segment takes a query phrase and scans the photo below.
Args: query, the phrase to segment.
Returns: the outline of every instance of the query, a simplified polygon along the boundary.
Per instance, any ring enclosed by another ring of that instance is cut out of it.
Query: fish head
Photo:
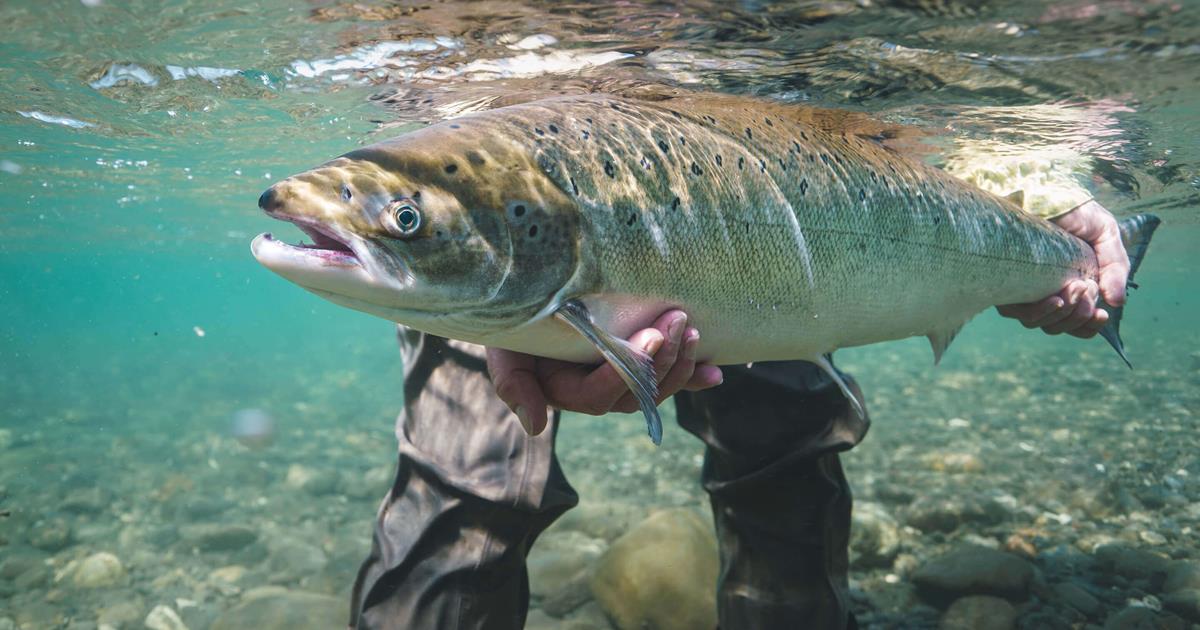
[[[318,167],[276,183],[263,193],[258,205],[270,216],[293,223],[313,239],[313,245],[289,245],[265,233],[254,240],[251,250],[259,262],[290,281],[333,302],[436,334],[478,341],[492,331],[514,328],[547,312],[553,300],[574,274],[578,258],[578,209],[537,166],[536,156],[522,145],[487,134],[483,127],[466,134],[461,125],[442,124],[354,151]]]

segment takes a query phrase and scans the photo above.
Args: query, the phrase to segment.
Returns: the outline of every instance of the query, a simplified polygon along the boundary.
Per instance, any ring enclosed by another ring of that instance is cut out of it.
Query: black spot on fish
[[[632,226],[635,222],[637,219],[637,214],[632,212],[626,222],[627,227],[628,226]]]
[[[668,146],[666,142],[661,140],[658,143],[659,149],[665,153],[669,152],[668,151]]]
[[[538,233],[538,226],[535,224],[530,227],[528,233],[530,238],[536,237]]]
[[[643,156],[640,161],[641,166],[645,169],[649,169],[650,168],[650,164],[646,157],[644,156]]]
[[[677,211],[679,208],[681,203],[680,199],[677,195],[673,200],[672,205],[672,211]]]
[[[677,119],[681,119],[682,117],[677,111],[671,110],[671,114]]]
[[[693,162],[691,166],[691,170],[695,175],[699,176],[703,174],[702,170],[697,163]]]
[[[584,119],[586,120],[585,121],[590,124],[593,124],[593,119],[589,117]]]
[[[859,194],[860,202],[865,202],[866,196],[865,190],[860,188]]]
[[[829,159],[828,155],[824,154],[821,154],[820,156],[823,163],[827,165],[829,164]]]
[[[411,198],[415,201],[419,201],[421,197],[421,195],[420,191],[414,191],[411,196]]]
[[[574,195],[578,196],[580,191],[573,177],[570,177],[569,179]]]
[[[801,131],[800,134],[801,138],[806,141],[808,140],[806,133],[803,131]]]
[[[686,145],[686,141],[685,137],[681,135],[680,137],[679,135],[679,140],[681,145]]]
[[[459,129],[462,127],[458,124],[451,124],[448,126],[452,129]]]
[[[514,207],[513,212],[516,217],[522,217],[526,211],[526,206],[519,204]]]
[[[478,152],[474,151],[469,151],[466,155],[470,163],[477,166],[485,164],[485,159]]]
[[[536,134],[540,136],[544,136],[546,134],[545,133],[542,129],[535,127],[534,130]]]
[[[711,116],[707,115],[706,114],[705,119],[708,121],[713,124],[716,124],[716,119]]]
[[[615,168],[610,161],[606,161],[604,168],[606,175],[611,178],[615,178]]]
[[[782,169],[782,170],[786,171],[787,170],[787,166],[785,162],[781,157],[778,161]]]
[[[842,157],[839,155],[835,155],[835,161],[840,165],[844,163]]]
[[[448,174],[452,174],[456,172],[459,167],[455,164],[449,164],[444,167],[444,171]]]
[[[760,172],[766,173],[766,164],[765,160],[759,159],[760,165]]]
[[[441,230],[437,230],[436,232],[435,230],[435,237],[440,239],[441,238],[443,237],[443,233]]]
[[[934,225],[939,225],[941,220],[942,219],[938,216],[934,216],[933,221]]]
[[[806,179],[802,179],[799,185],[799,189],[802,196],[806,194],[809,185]]]
[[[716,155],[715,157],[715,161],[718,166],[720,166],[723,164],[723,160],[721,155]]]
[[[768,117],[764,119],[768,126],[773,127],[773,123],[771,119]]]
[[[746,134],[748,139],[753,139],[752,130],[748,127],[745,128],[745,132]]]
[[[556,134],[560,131],[559,130],[557,126],[553,124],[549,124],[548,128],[551,132]]]
[[[794,151],[799,155],[801,152],[801,148],[798,142],[794,140],[793,139],[793,143]]]
[[[589,139],[590,135],[590,132],[586,130],[582,130],[582,138],[585,140]]]
[[[870,175],[872,181],[876,181],[878,180],[878,176],[876,172],[872,171],[871,170]]]
[[[810,163],[815,162],[815,155],[813,154],[809,154],[808,157],[808,159]]]
[[[745,167],[744,166],[745,161],[744,157],[739,157],[738,160],[738,169],[741,170]]]

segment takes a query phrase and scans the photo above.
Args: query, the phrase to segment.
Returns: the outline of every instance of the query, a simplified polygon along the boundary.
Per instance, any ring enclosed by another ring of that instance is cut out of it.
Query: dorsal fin
[[[1004,198],[1012,202],[1019,208],[1024,209],[1024,190],[1018,190],[1004,196]]]

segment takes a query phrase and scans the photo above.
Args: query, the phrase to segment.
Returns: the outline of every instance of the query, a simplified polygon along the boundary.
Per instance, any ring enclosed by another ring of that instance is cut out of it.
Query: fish
[[[452,118],[349,153],[272,185],[258,200],[263,212],[301,228],[314,242],[294,246],[265,233],[252,240],[252,253],[266,268],[331,302],[435,335],[567,361],[610,363],[635,395],[655,445],[662,437],[651,358],[624,340],[668,309],[681,308],[701,333],[697,360],[723,365],[775,360],[808,360],[827,370],[861,416],[866,412],[828,360],[833,350],[916,336],[928,337],[937,363],[967,320],[992,305],[1032,302],[1056,292],[1070,279],[1098,277],[1096,254],[1088,244],[1045,220],[1023,212],[1013,201],[981,190],[895,147],[904,130],[855,112],[806,107],[737,96],[680,94],[648,99],[609,94],[577,94],[527,101]],[[1147,213],[1122,220],[1122,235],[1135,272],[1160,219]],[[1119,332],[1122,310],[1099,301],[1111,314],[1102,335],[1128,363]]]

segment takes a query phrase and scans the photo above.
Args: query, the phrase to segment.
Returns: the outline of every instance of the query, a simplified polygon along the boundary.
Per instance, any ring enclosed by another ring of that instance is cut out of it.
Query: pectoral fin
[[[622,339],[617,338],[595,325],[585,305],[576,300],[569,300],[562,304],[553,315],[572,327],[587,339],[616,371],[635,396],[645,417],[650,438],[655,445],[660,445],[662,437],[662,425],[655,401],[658,395],[656,378],[652,358]]]
[[[840,389],[843,394],[848,400],[860,419],[865,419],[867,416],[863,404],[852,391],[841,375],[834,367],[829,359],[829,355],[821,355],[818,359],[814,361],[836,384]]]

